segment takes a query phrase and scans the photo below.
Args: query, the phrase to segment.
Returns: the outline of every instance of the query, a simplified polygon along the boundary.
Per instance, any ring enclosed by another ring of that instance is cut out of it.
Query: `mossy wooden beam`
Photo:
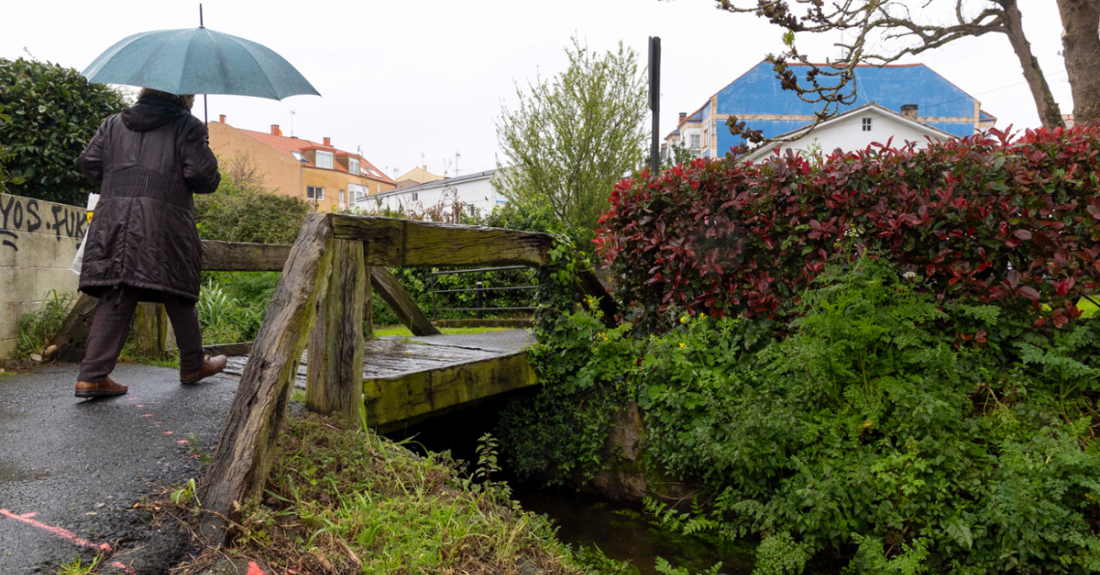
[[[51,345],[56,345],[54,352],[47,357],[47,359],[75,363],[83,360],[85,353],[85,347],[94,313],[98,305],[98,299],[82,293],[57,332],[50,340]]]
[[[399,267],[490,265],[523,265],[540,266],[549,263],[548,254],[554,238],[549,234],[483,227],[458,225],[391,218],[331,214],[335,239],[353,239],[366,242],[366,261],[368,265]]]
[[[139,357],[160,359],[164,357],[166,340],[169,322],[166,311],[163,304],[144,302],[138,304],[135,314],[133,327],[134,333],[134,353]]]
[[[363,389],[368,425],[383,433],[396,429],[410,421],[420,419],[431,414],[445,412],[465,404],[538,384],[537,377],[529,363],[527,351],[515,353],[453,365],[442,368],[364,380]]]
[[[291,246],[283,244],[265,244],[211,241],[203,240],[202,245],[203,250],[202,267],[203,271],[282,271],[291,251]]]
[[[619,308],[613,297],[608,293],[594,272],[590,270],[583,270],[578,273],[577,289],[582,293],[595,299],[599,308],[603,314],[603,323],[610,328],[618,325]]]
[[[327,415],[336,414],[347,424],[359,423],[361,415],[364,347],[363,318],[370,290],[363,261],[363,242],[348,240],[334,240],[328,285],[318,306],[318,317],[310,338],[307,369],[306,406],[313,412]]]
[[[386,302],[406,327],[416,336],[438,335],[441,333],[432,323],[400,283],[396,276],[385,267],[381,266],[372,266],[371,284],[374,289]]]
[[[236,513],[235,504],[243,503],[249,497],[259,495],[272,465],[277,437],[286,416],[286,409],[301,357],[316,318],[318,295],[325,290],[332,257],[332,228],[325,214],[313,213],[308,215],[292,248],[245,367],[211,462],[204,477],[200,500],[206,513],[202,517],[201,532],[217,545],[227,543],[227,526]]]

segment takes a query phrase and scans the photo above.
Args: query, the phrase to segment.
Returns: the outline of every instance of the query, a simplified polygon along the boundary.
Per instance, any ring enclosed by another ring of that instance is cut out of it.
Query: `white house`
[[[507,202],[506,198],[497,192],[493,185],[493,180],[497,170],[489,170],[483,172],[435,181],[392,190],[367,197],[356,203],[355,207],[367,212],[375,212],[382,209],[399,210],[407,212],[422,212],[436,206],[447,208],[451,207],[457,202],[461,203],[470,214],[490,214],[496,205]]]
[[[774,139],[785,139],[790,141],[769,143],[741,159],[745,161],[760,161],[772,156],[776,149],[793,149],[803,151],[818,149],[826,155],[838,148],[845,151],[861,150],[874,142],[885,144],[892,138],[892,147],[901,147],[907,142],[915,142],[918,148],[923,148],[929,141],[940,142],[957,137],[949,133],[915,119],[916,109],[905,110],[900,114],[871,102],[824,121],[811,131],[806,127],[778,135]]]

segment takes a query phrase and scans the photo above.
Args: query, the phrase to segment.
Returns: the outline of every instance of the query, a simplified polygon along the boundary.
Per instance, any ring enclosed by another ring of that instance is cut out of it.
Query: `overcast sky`
[[[693,112],[713,94],[780,46],[781,31],[752,16],[721,13],[710,0],[558,0],[537,3],[513,0],[308,2],[205,0],[205,26],[264,44],[288,59],[324,96],[297,96],[280,101],[213,95],[208,106],[211,121],[225,113],[231,126],[262,131],[277,123],[290,136],[293,110],[293,134],[317,141],[328,135],[336,147],[353,151],[360,145],[364,156],[379,168],[404,172],[422,163],[439,175],[458,152],[461,175],[494,168],[498,152],[494,124],[503,104],[516,102],[514,84],[560,73],[567,64],[563,50],[573,33],[598,50],[612,49],[620,40],[637,51],[644,65],[648,36],[663,38],[661,137],[674,127],[678,112]],[[198,2],[29,1],[4,3],[0,57],[17,58],[25,54],[81,70],[116,41],[139,31],[193,27],[198,24]],[[1038,117],[1017,60],[1003,34],[991,34],[979,39],[968,39],[906,62],[923,62],[983,103],[982,108],[999,118],[998,126],[1038,127]],[[1072,110],[1069,87],[1060,53],[1061,26],[1054,0],[1021,1],[1027,35],[1064,114]],[[833,54],[827,41],[801,42],[799,46],[819,60]],[[193,113],[203,115],[200,97]]]

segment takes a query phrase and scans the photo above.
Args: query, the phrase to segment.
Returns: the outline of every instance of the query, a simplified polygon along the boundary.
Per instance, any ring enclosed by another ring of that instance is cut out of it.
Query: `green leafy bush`
[[[253,341],[261,324],[274,287],[257,292],[250,298],[243,300],[231,296],[226,287],[211,278],[202,286],[197,306],[204,345]]]
[[[18,343],[15,352],[16,358],[29,358],[33,355],[42,355],[44,351],[50,344],[48,338],[55,337],[78,295],[73,292],[65,292],[59,293],[55,290],[51,290],[45,294],[43,306],[34,312],[22,314],[18,330]]]
[[[775,339],[775,326],[760,318],[717,318],[668,310],[670,331],[650,338],[603,326],[598,315],[579,310],[544,325],[533,361],[544,387],[536,398],[513,403],[499,433],[508,459],[523,473],[564,473],[599,470],[609,414],[635,400],[644,412],[648,457],[681,480],[705,485],[711,494],[683,530],[708,532],[726,539],[760,538],[758,573],[799,573],[810,556],[850,557],[847,573],[1087,573],[1100,571],[1100,499],[1100,444],[1091,427],[1100,386],[1096,361],[1100,335],[1089,320],[1056,332],[1026,330],[992,306],[943,305],[920,289],[918,278],[902,277],[886,263],[868,256],[856,262],[830,264],[802,295],[798,317],[785,339]],[[957,337],[962,325],[970,339]]]
[[[79,206],[85,205],[91,185],[76,167],[76,160],[103,120],[110,115],[120,112],[126,103],[120,92],[103,84],[90,84],[77,70],[53,64],[23,59],[11,60],[0,58],[0,140],[12,157],[5,159],[5,170],[10,171],[9,192],[18,195]]]
[[[269,192],[265,187],[262,175],[247,155],[226,159],[219,159],[222,181],[214,194],[194,195],[196,225],[201,239],[207,240],[260,243],[291,244],[295,241],[306,215],[311,209],[311,204],[300,198]]]

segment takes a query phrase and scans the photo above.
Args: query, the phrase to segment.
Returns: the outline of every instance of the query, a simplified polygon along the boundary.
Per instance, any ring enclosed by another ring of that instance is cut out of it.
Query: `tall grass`
[[[77,296],[75,292],[60,292],[52,289],[44,295],[44,302],[41,308],[33,312],[23,314],[19,322],[17,347],[15,351],[16,358],[25,359],[36,355],[41,356],[50,344],[49,338],[53,337],[57,333],[68,314]]]

